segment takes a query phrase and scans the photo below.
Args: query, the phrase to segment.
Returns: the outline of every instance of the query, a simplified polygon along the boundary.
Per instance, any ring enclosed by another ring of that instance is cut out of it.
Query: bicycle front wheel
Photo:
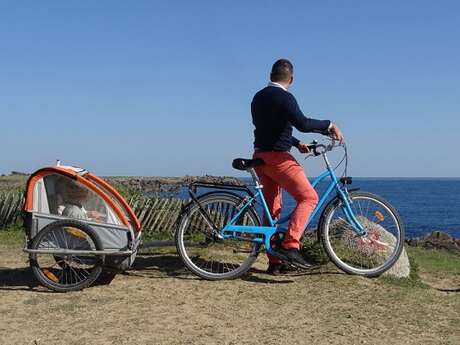
[[[242,197],[229,193],[209,193],[198,198],[199,204],[193,203],[179,221],[175,236],[177,251],[186,267],[195,274],[205,279],[211,280],[234,279],[246,273],[257,258],[260,245],[250,241],[250,234],[237,234],[241,239],[219,239],[210,223],[214,223],[218,230],[222,229],[238,212],[242,204]],[[236,221],[236,225],[260,226],[260,221],[253,207],[249,207]]]
[[[404,246],[404,227],[396,210],[383,198],[367,192],[350,192],[349,196],[351,201],[350,206],[356,218],[366,231],[366,235],[358,235],[346,216],[343,203],[338,199],[325,209],[321,220],[320,229],[324,247],[329,257],[337,267],[348,273],[371,277],[380,275],[391,267],[398,259]]]

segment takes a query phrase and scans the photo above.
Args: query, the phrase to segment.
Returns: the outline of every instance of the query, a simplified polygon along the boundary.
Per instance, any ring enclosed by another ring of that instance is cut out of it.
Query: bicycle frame
[[[271,215],[263,193],[263,188],[254,170],[250,169],[249,171],[253,179],[255,191],[254,195],[248,196],[245,202],[241,208],[227,224],[224,228],[217,232],[222,239],[234,239],[259,243],[264,244],[268,253],[272,253],[272,249],[270,240],[273,235],[278,232],[284,233],[288,230],[280,227],[280,225],[286,223],[290,220],[292,213],[278,220],[273,219]],[[348,221],[352,226],[358,237],[368,233],[356,218],[350,205],[350,201],[348,197],[346,187],[341,187],[333,169],[331,167],[325,152],[321,154],[326,164],[327,169],[313,181],[312,185],[314,188],[322,181],[328,177],[331,179],[330,183],[309,218],[305,226],[305,230],[326,202],[330,194],[335,190],[342,203],[343,210]],[[269,224],[268,226],[260,226],[236,225],[235,223],[239,218],[252,204],[255,199],[259,201],[263,207],[263,211]],[[244,234],[262,235],[262,237],[249,238],[241,235]]]

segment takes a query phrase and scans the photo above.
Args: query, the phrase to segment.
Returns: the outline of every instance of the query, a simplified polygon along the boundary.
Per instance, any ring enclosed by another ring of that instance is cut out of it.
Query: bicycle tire
[[[203,267],[206,263],[208,267],[207,259],[201,259],[199,251],[195,261],[191,251],[194,245],[188,245],[186,237],[191,236],[192,231],[192,221],[194,227],[199,228],[197,231],[201,233],[201,225],[206,224],[204,218],[200,212],[200,207],[193,201],[179,219],[175,235],[175,239],[177,251],[184,264],[191,272],[204,279],[209,280],[235,279],[245,274],[250,268],[257,258],[259,252],[260,244],[252,242],[240,241],[237,240],[232,242],[246,242],[248,247],[249,254],[241,263],[237,265],[227,262],[217,262],[215,267],[222,268],[222,272],[213,272],[214,262],[210,263],[210,270]],[[199,197],[198,200],[204,210],[212,210],[212,206],[220,204],[221,210],[227,210],[231,211],[241,204],[242,198],[236,194],[225,192],[210,192]],[[224,246],[231,240],[218,240],[214,239],[213,245],[217,245],[221,252],[216,254],[219,259],[227,261],[228,249]],[[260,226],[261,222],[253,206],[250,206],[244,216],[254,225]],[[209,240],[206,238],[212,236],[209,234],[204,234],[205,242]],[[224,220],[221,220],[219,226],[222,227],[226,224]],[[228,216],[226,213],[223,218],[228,220]],[[201,266],[196,262],[205,262]],[[221,253],[226,249],[225,255]]]
[[[368,192],[354,191],[349,193],[356,217],[368,232],[366,236],[359,236],[352,230],[352,226],[343,218],[339,217],[333,222],[333,215],[343,206],[341,201],[338,197],[327,205],[321,217],[319,229],[322,242],[327,255],[335,265],[346,273],[371,277],[379,276],[392,267],[399,257],[403,249],[404,243],[404,226],[396,209],[387,201],[381,197]],[[359,200],[367,201],[366,212],[372,210],[371,203],[376,205],[372,220],[359,212],[364,213],[364,205],[359,204]],[[386,218],[383,212],[387,213],[396,228],[391,233],[389,225],[381,225]],[[370,266],[376,261],[376,267]],[[360,265],[357,260],[361,260]]]
[[[93,284],[98,278],[102,271],[102,258],[96,255],[92,256],[87,255],[83,256],[70,255],[66,256],[51,254],[43,254],[31,253],[29,255],[31,268],[34,275],[41,284],[50,289],[57,292],[64,292],[81,290]],[[49,224],[42,229],[34,238],[31,244],[30,249],[46,248],[46,242],[51,249],[63,246],[66,249],[80,249],[102,250],[103,248],[101,240],[90,226],[82,222],[75,220],[61,220]],[[63,229],[72,229],[73,233],[73,238],[69,237],[69,241],[67,241],[65,233]],[[54,259],[54,264],[48,267],[44,267],[43,264],[46,259],[46,255],[50,256],[50,263]],[[88,265],[92,268],[81,268]],[[43,255],[44,259],[40,256]]]

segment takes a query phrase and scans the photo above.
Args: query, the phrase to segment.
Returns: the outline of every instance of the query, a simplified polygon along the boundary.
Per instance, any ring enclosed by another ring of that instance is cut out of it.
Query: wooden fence
[[[23,194],[19,192],[9,192],[7,193],[0,193],[0,229],[6,228],[10,225],[14,224],[20,219],[21,211],[23,203]]]
[[[146,234],[167,233],[171,233],[175,230],[173,227],[180,213],[184,200],[176,198],[144,197],[132,197],[127,201],[135,213],[141,223],[143,232]]]
[[[184,201],[176,198],[147,197],[138,196],[129,198],[128,202],[142,224],[142,228],[145,234],[154,234],[163,233],[170,234],[174,231],[173,226],[179,215]],[[22,206],[24,201],[22,193],[16,192],[9,192],[7,193],[0,193],[0,230],[16,223],[21,218]]]

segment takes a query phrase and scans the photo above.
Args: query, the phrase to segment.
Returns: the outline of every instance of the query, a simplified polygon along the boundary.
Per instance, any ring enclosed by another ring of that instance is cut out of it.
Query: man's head
[[[279,83],[288,86],[292,83],[293,79],[293,66],[291,62],[289,60],[285,59],[279,59],[273,64],[272,69],[270,76],[271,81]]]

